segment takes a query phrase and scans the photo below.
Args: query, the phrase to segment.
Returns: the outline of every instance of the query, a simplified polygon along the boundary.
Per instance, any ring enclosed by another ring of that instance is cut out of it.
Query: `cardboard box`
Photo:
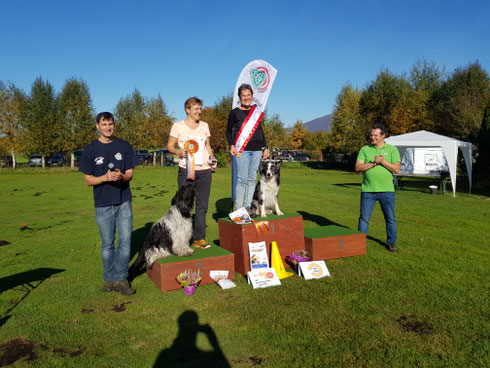
[[[304,229],[305,243],[305,249],[311,254],[312,260],[322,260],[339,258],[366,254],[366,234],[358,231],[343,227],[333,225]]]
[[[229,270],[229,280],[234,280],[234,255],[229,251],[213,244],[212,247],[207,249],[200,249],[196,248],[193,254],[188,257],[181,257],[174,255],[168,258],[156,260],[151,268],[147,270],[147,275],[159,289],[163,292],[182,288],[179,282],[175,279],[179,274],[187,269],[197,270],[201,264],[202,279],[200,285],[214,283],[214,280],[210,278],[209,271],[214,270]]]
[[[264,218],[255,218],[256,221],[269,221],[270,231],[258,233],[255,224],[251,224],[239,225],[234,223],[228,218],[223,218],[218,221],[219,225],[220,245],[221,247],[230,251],[235,255],[235,271],[245,276],[250,269],[249,251],[248,242],[254,242],[265,241],[267,246],[267,250],[270,262],[271,241],[276,241],[280,255],[283,260],[291,253],[296,250],[305,250],[303,227],[303,218],[297,214],[286,214],[282,216],[272,214]]]

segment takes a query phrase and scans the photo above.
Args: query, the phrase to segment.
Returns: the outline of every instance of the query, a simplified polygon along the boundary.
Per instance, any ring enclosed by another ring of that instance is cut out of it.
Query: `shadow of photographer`
[[[223,368],[227,367],[231,367],[224,355],[219,345],[217,337],[211,327],[207,324],[201,325],[198,320],[198,316],[195,311],[189,310],[182,313],[178,318],[179,332],[171,347],[161,351],[154,364],[153,368],[168,367],[198,367],[202,368],[209,367]],[[204,333],[213,349],[209,351],[204,351],[198,348],[196,344],[198,333]]]
[[[10,317],[10,313],[35,289],[41,285],[44,281],[54,275],[65,271],[64,269],[42,268],[38,268],[33,270],[23,272],[12,275],[6,277],[0,278],[0,294],[9,290],[14,289],[25,294],[18,300],[12,303],[13,304],[3,315],[0,319],[0,327],[6,323]]]

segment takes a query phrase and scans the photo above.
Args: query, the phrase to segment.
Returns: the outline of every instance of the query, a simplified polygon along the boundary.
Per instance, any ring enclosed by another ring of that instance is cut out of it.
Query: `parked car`
[[[72,153],[74,154],[74,159],[75,165],[79,165],[83,152],[83,150],[76,150]]]
[[[281,152],[282,152],[279,148],[275,147],[270,150],[270,157],[272,160],[276,160],[281,159]]]
[[[162,164],[162,157],[163,155],[163,166],[175,166],[175,162],[173,156],[172,152],[171,154],[167,149],[159,149],[161,150],[153,151],[151,153],[151,158],[149,159],[153,160],[153,156],[156,155],[156,161],[157,165],[158,165]]]
[[[307,161],[311,160],[311,156],[302,152],[303,151],[293,150],[285,150],[283,151],[282,152],[281,158],[282,160],[293,161]]]
[[[64,154],[60,153],[53,153],[48,159],[46,164],[51,167],[62,166],[64,166],[67,162],[67,160]]]
[[[149,150],[135,150],[134,153],[135,160],[135,164],[146,164],[150,162],[150,155],[148,151]]]
[[[29,162],[29,166],[34,167],[38,166],[42,166],[42,155],[38,154],[32,154],[34,155],[30,155]]]
[[[13,159],[11,155],[0,155],[0,167],[4,168],[5,167],[12,167],[13,163]]]

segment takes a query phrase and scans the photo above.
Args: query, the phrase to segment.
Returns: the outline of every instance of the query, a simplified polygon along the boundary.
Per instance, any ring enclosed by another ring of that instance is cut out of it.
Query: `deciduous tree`
[[[2,146],[12,155],[14,169],[16,166],[16,153],[22,150],[23,137],[24,133],[22,125],[26,110],[26,97],[23,91],[19,89],[13,84],[7,84],[0,80],[0,129]]]
[[[290,140],[291,144],[294,149],[298,149],[303,148],[304,141],[306,136],[308,132],[302,121],[299,120],[295,122],[293,129],[290,135]]]
[[[317,131],[315,132],[309,132],[305,138],[304,144],[304,148],[307,150],[318,151],[322,151],[326,149],[329,145],[330,142],[328,133],[324,131]]]
[[[144,112],[145,117],[144,120],[144,138],[146,143],[145,148],[158,149],[161,147],[165,147],[169,137],[169,133],[174,120],[174,118],[169,115],[166,105],[160,95],[156,97],[147,99],[145,103]]]
[[[351,84],[347,83],[342,88],[336,99],[336,103],[334,107],[334,114],[331,125],[331,129],[329,135],[329,145],[338,151],[347,152],[353,152],[359,150],[365,143],[366,133],[366,128],[363,123],[360,112],[360,106],[361,92],[358,88],[353,88]]]
[[[392,134],[400,134],[410,130],[411,124],[411,116],[409,96],[409,87],[408,83],[404,77],[393,74],[387,68],[379,72],[375,80],[371,82],[363,92],[360,101],[360,110],[363,122],[363,130],[366,135],[373,123],[382,123],[389,129]]]
[[[131,94],[125,97],[120,99],[115,108],[115,114],[117,134],[122,138],[128,141],[134,148],[142,148],[146,146],[145,133],[145,100],[138,89],[135,88]]]
[[[279,115],[275,114],[269,119],[265,113],[262,122],[262,126],[268,147],[272,150],[274,148],[287,148],[288,144],[288,137],[283,123],[280,119]]]
[[[487,102],[490,98],[490,79],[488,74],[477,61],[463,68],[457,68],[434,95],[434,104],[433,117],[435,121],[437,132],[446,135],[464,140],[475,141],[478,130],[480,128],[483,115]]]
[[[482,180],[490,180],[490,116],[490,100],[489,100],[486,107],[482,121],[482,123],[477,135],[476,141],[478,154],[474,170],[476,178]]]
[[[31,92],[27,101],[26,128],[26,136],[27,150],[32,153],[38,153],[42,155],[42,165],[45,166],[45,158],[48,154],[61,149],[61,139],[63,136],[63,132],[57,112],[56,95],[54,88],[47,80],[45,81],[39,76],[32,84]]]
[[[73,152],[77,149],[83,148],[95,138],[96,134],[93,106],[88,86],[83,80],[72,77],[66,81],[58,98],[58,109],[63,126],[63,135],[62,144],[63,150],[71,153],[71,166],[74,167],[74,156]]]
[[[211,146],[215,152],[224,151],[228,151],[229,147],[226,137],[226,131],[228,119],[228,116],[232,108],[233,98],[231,93],[220,98],[212,107],[208,107],[204,109],[201,115],[201,120],[206,121],[209,125],[211,136]]]

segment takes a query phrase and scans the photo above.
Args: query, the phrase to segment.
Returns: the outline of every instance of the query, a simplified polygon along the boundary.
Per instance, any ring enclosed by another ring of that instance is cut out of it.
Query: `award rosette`
[[[196,140],[192,139],[190,139],[184,142],[184,149],[186,152],[186,159],[187,175],[187,179],[191,180],[195,180],[195,153],[197,153],[199,149],[199,144]]]
[[[268,221],[256,221],[252,220],[252,221],[255,225],[257,233],[257,237],[259,237],[261,236],[261,232],[265,235],[266,232],[270,230],[270,226]]]

